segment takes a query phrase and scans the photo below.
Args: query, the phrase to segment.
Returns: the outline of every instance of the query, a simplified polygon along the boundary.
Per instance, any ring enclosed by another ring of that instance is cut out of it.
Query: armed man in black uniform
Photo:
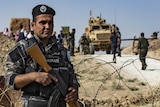
[[[56,39],[52,37],[52,33],[54,28],[54,20],[55,10],[50,7],[46,5],[42,4],[43,5],[38,5],[33,8],[32,11],[33,21],[31,22],[31,26],[34,32],[34,36],[31,38],[27,38],[29,39],[19,41],[8,54],[6,65],[7,69],[6,74],[6,85],[13,89],[17,90],[21,89],[23,93],[22,95],[23,107],[66,107],[66,103],[73,103],[77,101],[78,99],[78,90],[79,84],[77,80],[76,75],[74,72],[73,66],[67,57],[67,51],[60,42],[58,44]],[[29,48],[34,44],[37,44],[46,59],[46,61],[53,69],[53,71],[58,72],[61,77],[64,81],[68,89],[66,90],[69,92],[65,95],[63,95],[56,84],[59,81],[56,76],[46,72],[45,71],[26,51]]]

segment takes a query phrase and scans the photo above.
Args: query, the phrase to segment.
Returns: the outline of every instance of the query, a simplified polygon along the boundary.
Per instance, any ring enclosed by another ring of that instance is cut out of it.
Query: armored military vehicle
[[[97,51],[106,51],[106,53],[110,53],[111,47],[110,37],[111,35],[112,25],[108,23],[105,22],[107,21],[103,18],[99,17],[95,17],[95,18],[90,16],[89,21],[89,25],[85,27],[85,33],[84,31],[83,36],[85,35],[88,40],[89,41],[90,41],[88,48],[90,54],[94,54],[96,50]],[[81,45],[81,41],[79,41],[80,45],[80,48],[84,46]],[[80,49],[83,50],[88,50],[86,49]]]

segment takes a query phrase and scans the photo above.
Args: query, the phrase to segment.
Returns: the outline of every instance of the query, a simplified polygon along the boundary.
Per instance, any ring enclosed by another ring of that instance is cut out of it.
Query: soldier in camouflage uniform
[[[138,41],[139,57],[139,58],[142,64],[142,70],[145,70],[147,66],[146,61],[146,57],[148,50],[149,43],[147,39],[144,37],[144,33],[142,32],[140,35],[140,37]]]
[[[71,63],[68,59],[67,56],[67,51],[63,46],[61,43],[57,43],[57,40],[51,36],[53,31],[54,25],[53,27],[54,23],[53,17],[54,19],[55,12],[52,8],[46,5],[37,5],[37,6],[33,8],[32,13],[33,17],[33,21],[31,24],[32,28],[34,32],[34,36],[31,38],[26,39],[28,40],[22,40],[18,42],[17,43],[13,49],[9,52],[6,63],[7,70],[6,73],[6,85],[11,88],[17,90],[21,89],[23,93],[22,92],[23,107],[66,107],[66,102],[76,102],[78,98],[78,90],[79,84],[78,82]],[[59,72],[61,76],[64,80],[68,88],[69,93],[65,96],[62,95],[53,81],[58,81],[56,77],[44,71],[40,65],[27,53],[26,54],[26,49],[33,45],[33,44],[37,44],[45,57],[47,62],[53,69],[57,69],[57,72]]]
[[[117,32],[118,38],[117,43],[118,41],[117,45],[117,49],[118,55],[116,55],[121,57],[121,31],[120,33],[118,26],[117,28]]]
[[[85,54],[89,54],[89,43],[90,41],[86,38],[85,34],[83,34],[80,39],[79,42],[81,48],[82,48],[81,52],[83,52]]]

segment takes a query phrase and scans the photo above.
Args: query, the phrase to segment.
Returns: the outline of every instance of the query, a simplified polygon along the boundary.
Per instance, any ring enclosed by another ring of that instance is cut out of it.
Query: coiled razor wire
[[[130,59],[124,62],[121,67],[117,69],[118,68],[114,68],[116,67],[111,64],[114,62],[109,62],[99,59],[98,59],[95,57],[88,57],[90,58],[85,58],[83,59],[78,63],[73,66],[78,66],[77,69],[79,68],[79,65],[89,60],[93,60],[92,59],[101,61],[102,62],[106,62],[102,64],[101,65],[101,66],[107,64],[109,64],[114,70],[114,72],[113,72],[104,79],[103,80],[100,86],[99,86],[93,99],[93,103],[95,107],[95,102],[98,94],[104,83],[110,78],[111,78],[112,75],[116,73],[118,74],[119,78],[121,77],[120,72],[122,69],[131,64],[133,64],[134,66],[137,70],[142,76],[145,80],[147,82],[148,86],[152,93],[153,98],[152,102],[152,106],[154,107],[155,97],[154,98],[152,89],[147,80],[140,71],[135,65],[135,64],[134,64],[136,60],[138,60],[138,58],[136,59]],[[121,80],[126,87],[130,90],[128,85],[122,80]],[[101,67],[99,66],[91,71],[98,69],[98,67]],[[156,92],[157,93],[160,88],[159,89],[160,86],[159,86]],[[132,91],[130,91],[134,94],[132,95],[137,95]],[[79,73],[78,71],[77,74]],[[84,86],[83,88],[85,89]],[[96,67],[95,65],[94,67]]]

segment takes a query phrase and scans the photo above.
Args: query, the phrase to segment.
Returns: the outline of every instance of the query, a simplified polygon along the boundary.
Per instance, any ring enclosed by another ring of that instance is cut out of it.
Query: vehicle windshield
[[[105,29],[108,30],[109,28],[108,24],[106,27],[106,25],[101,27],[103,28],[101,29]]]
[[[92,26],[92,30],[96,30],[100,29],[100,26]]]

